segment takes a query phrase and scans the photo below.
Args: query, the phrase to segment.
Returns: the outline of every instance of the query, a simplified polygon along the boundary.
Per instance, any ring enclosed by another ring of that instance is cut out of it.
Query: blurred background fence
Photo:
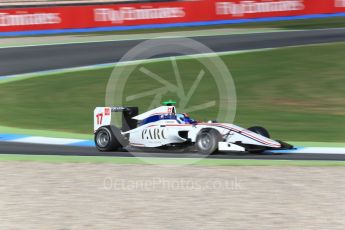
[[[174,0],[5,0],[0,2],[0,6],[5,7],[16,7],[31,6],[52,5],[63,5],[84,4],[96,4],[101,3],[99,4],[109,3],[130,2],[153,2],[157,1],[161,2],[166,1],[176,1]]]
[[[7,0],[0,3],[4,6],[0,9],[0,32],[31,31],[47,30],[68,29],[102,28],[118,30],[119,29],[123,30],[139,28],[155,28],[165,26],[165,27],[195,25],[208,25],[232,23],[237,21],[244,22],[248,19],[254,20],[258,19],[275,20],[279,20],[294,17],[301,18],[313,15],[321,15],[345,13],[345,0],[324,0],[320,1],[310,0],[255,0],[251,1],[231,0],[216,0],[164,1],[146,0],[66,0],[61,1],[43,0]],[[53,4],[56,6],[51,6],[46,4]]]

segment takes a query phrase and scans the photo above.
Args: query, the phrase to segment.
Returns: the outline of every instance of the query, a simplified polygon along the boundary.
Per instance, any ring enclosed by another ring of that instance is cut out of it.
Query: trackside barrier
[[[345,0],[240,0],[201,0],[196,1],[157,2],[147,3],[116,4],[102,5],[72,6],[17,8],[0,9],[0,32],[47,30],[74,29],[125,26],[152,25],[158,25],[182,23],[203,22],[212,22],[226,20],[278,17],[320,14],[332,14],[341,12],[345,12]]]

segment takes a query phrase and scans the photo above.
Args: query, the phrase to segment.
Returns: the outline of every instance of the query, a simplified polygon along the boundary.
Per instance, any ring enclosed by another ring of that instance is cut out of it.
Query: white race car
[[[98,150],[103,151],[116,151],[128,147],[153,148],[170,149],[195,147],[198,152],[204,154],[211,154],[217,151],[225,151],[246,152],[259,153],[268,150],[293,149],[293,146],[281,141],[271,139],[267,130],[261,127],[257,126],[246,129],[240,127],[233,124],[212,122],[198,122],[192,119],[186,114],[177,112],[173,102],[169,101],[162,106],[138,115],[138,107],[97,107],[94,111],[94,125],[95,143]],[[122,112],[122,128],[120,129],[111,124],[112,116],[113,112]]]

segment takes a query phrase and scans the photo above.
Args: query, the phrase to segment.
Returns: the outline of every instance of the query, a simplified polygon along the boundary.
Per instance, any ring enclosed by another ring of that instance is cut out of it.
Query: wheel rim
[[[211,137],[208,133],[204,133],[202,134],[201,134],[199,139],[198,144],[200,148],[200,149],[205,150],[209,149],[211,145],[212,141],[211,142]]]
[[[104,131],[102,131],[98,133],[97,138],[97,142],[98,146],[102,147],[102,148],[107,146],[110,140],[110,137],[108,133]]]

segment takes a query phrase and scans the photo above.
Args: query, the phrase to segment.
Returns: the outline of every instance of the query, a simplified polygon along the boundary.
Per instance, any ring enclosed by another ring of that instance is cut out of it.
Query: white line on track
[[[301,147],[294,150],[283,150],[273,151],[271,152],[280,153],[285,153],[302,154],[336,154],[344,155],[345,153],[345,148],[337,147]]]
[[[35,144],[44,144],[61,145],[68,145],[76,143],[85,141],[86,140],[75,139],[59,138],[41,137],[22,137],[24,138],[12,139],[14,140],[9,140],[9,142],[28,143]]]
[[[151,39],[180,38],[178,37],[200,37],[211,36],[234,35],[247,34],[266,33],[279,32],[298,31],[296,30],[286,30],[271,28],[264,28],[242,29],[231,29],[226,28],[226,29],[193,30],[185,31],[162,32],[158,33],[126,34],[128,35],[100,35],[96,34],[94,35],[90,34],[84,35],[80,34],[76,35],[65,35],[49,36],[27,37],[1,38],[1,42],[0,49],[5,48],[15,48],[28,47],[43,46],[64,45],[73,44],[96,43],[106,42],[125,41],[131,41]]]

